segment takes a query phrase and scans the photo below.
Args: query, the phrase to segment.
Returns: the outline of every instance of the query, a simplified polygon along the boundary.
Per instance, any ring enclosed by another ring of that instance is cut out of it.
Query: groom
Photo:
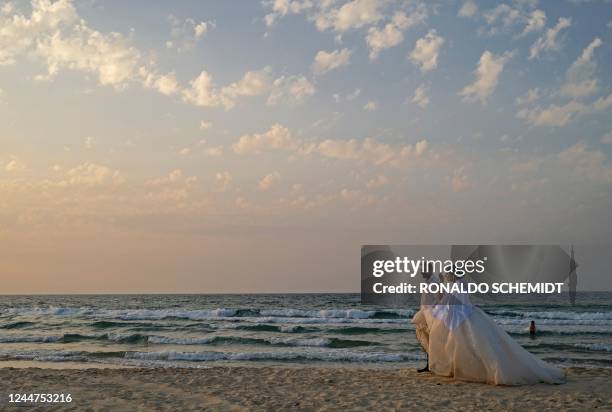
[[[411,322],[415,325],[415,330],[417,339],[421,345],[427,356],[427,363],[425,367],[417,370],[418,373],[429,372],[429,328],[427,318],[432,316],[430,312],[432,306],[436,304],[438,299],[437,295],[429,293],[423,293],[421,296],[421,303],[420,310],[416,313]],[[421,273],[425,283],[439,282],[439,278],[433,273],[433,265],[430,265]]]

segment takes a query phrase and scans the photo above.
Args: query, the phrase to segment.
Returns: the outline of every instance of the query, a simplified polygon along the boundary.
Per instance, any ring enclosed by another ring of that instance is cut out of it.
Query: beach
[[[155,368],[151,369],[61,369],[4,367],[0,369],[1,407],[6,407],[8,393],[70,393],[74,400],[69,404],[62,404],[60,409],[89,410],[357,410],[574,410],[612,409],[612,369],[598,368],[569,368],[567,383],[562,385],[540,385],[516,387],[493,386],[484,384],[460,382],[426,373],[420,375],[412,368],[389,369],[310,367],[239,367],[232,366],[198,369]],[[49,405],[37,404],[32,407],[47,410]]]

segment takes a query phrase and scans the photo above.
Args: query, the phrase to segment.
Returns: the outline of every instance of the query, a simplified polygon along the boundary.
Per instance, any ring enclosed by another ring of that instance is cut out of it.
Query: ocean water
[[[361,305],[359,294],[284,294],[280,295],[134,295],[0,296],[0,361],[77,362],[81,363],[149,367],[206,367],[216,365],[315,365],[389,367],[424,365],[425,357],[416,339],[410,319],[418,308],[417,301],[403,308],[384,308]],[[612,367],[612,293],[579,293],[576,305],[570,307],[566,297],[514,297],[503,302],[482,301],[477,304],[529,351],[550,362],[567,366]],[[530,320],[536,321],[538,332],[536,339],[529,338],[528,328]]]

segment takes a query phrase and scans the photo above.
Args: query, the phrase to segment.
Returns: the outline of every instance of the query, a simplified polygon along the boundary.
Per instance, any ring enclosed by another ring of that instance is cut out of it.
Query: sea
[[[361,305],[359,294],[216,294],[212,295],[128,295],[0,296],[0,364],[38,363],[75,365],[202,368],[225,365],[257,365],[371,367],[375,368],[416,367],[425,365],[425,356],[416,338],[411,319],[420,306],[416,300],[403,307],[378,307]],[[549,362],[565,366],[612,368],[612,293],[579,293],[573,306],[566,297],[515,296],[502,302],[485,300],[476,303],[528,351]],[[535,338],[530,337],[528,328],[531,320],[535,321],[537,332]]]

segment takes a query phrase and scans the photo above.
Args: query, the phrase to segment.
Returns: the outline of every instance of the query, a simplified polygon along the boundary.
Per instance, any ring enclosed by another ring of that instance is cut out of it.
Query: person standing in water
[[[531,339],[536,337],[536,329],[535,322],[533,320],[530,322],[529,331]]]

